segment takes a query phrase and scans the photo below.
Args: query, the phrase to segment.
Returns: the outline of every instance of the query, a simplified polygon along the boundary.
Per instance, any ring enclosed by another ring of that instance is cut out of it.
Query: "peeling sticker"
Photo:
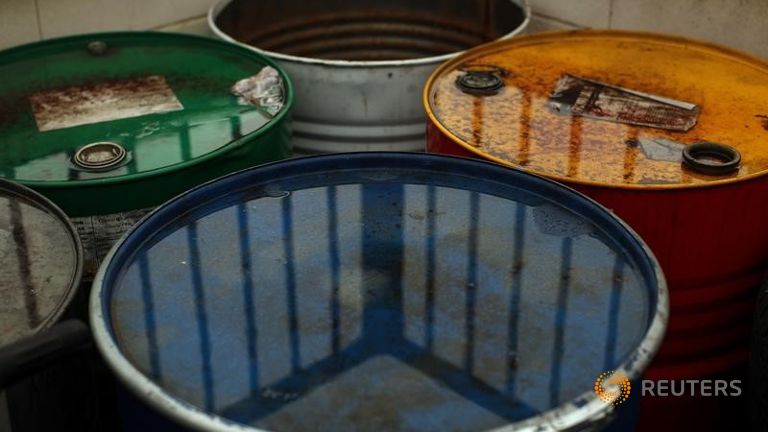
[[[42,132],[121,119],[137,117],[150,114],[183,110],[183,106],[167,83],[163,76],[154,75],[131,79],[48,90],[34,93],[29,97],[38,129]]]
[[[697,105],[591,80],[564,74],[559,80],[548,101],[549,107],[553,112],[564,115],[571,115],[640,126],[644,126],[677,131],[688,131],[696,125],[700,109]]]
[[[677,162],[682,162],[682,155],[685,145],[677,142],[665,139],[638,139],[637,141],[644,154],[648,159],[660,161]]]
[[[239,103],[245,105],[251,105],[260,107],[274,117],[282,108],[284,103],[284,89],[282,80],[277,70],[267,65],[259,71],[259,73],[251,77],[243,79],[237,82],[232,86],[231,91],[234,95],[239,96]]]

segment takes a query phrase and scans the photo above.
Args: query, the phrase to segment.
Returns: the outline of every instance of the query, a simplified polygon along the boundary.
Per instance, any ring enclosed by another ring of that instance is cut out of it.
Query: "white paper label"
[[[80,217],[71,219],[77,230],[83,245],[84,255],[84,279],[91,280],[95,274],[101,262],[116,241],[145,215],[153,209],[148,208],[118,213],[94,216]]]
[[[141,116],[149,114],[183,110],[183,106],[177,98],[163,76],[155,75],[124,80],[62,88],[37,92],[29,97],[39,131],[49,131],[83,125]]]

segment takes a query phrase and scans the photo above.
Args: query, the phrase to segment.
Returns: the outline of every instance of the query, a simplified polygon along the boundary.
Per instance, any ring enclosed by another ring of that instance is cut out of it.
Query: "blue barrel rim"
[[[655,308],[648,322],[643,340],[627,358],[615,368],[615,373],[623,373],[632,381],[639,380],[663,341],[669,314],[669,298],[666,280],[654,254],[634,230],[605,207],[574,189],[537,175],[491,162],[468,158],[435,154],[400,152],[357,152],[320,155],[285,160],[245,169],[207,182],[177,196],[151,212],[129,230],[113,246],[103,261],[95,277],[90,295],[89,310],[92,332],[97,348],[119,380],[144,402],[170,419],[194,430],[209,430],[226,432],[267,431],[241,424],[204,410],[169,394],[136,368],[120,350],[111,328],[110,304],[112,284],[141,245],[151,236],[181,215],[220,199],[228,193],[244,189],[231,187],[239,183],[253,185],[315,169],[320,170],[380,167],[387,162],[401,168],[412,166],[445,172],[458,168],[464,170],[463,175],[473,176],[482,181],[512,184],[516,180],[526,182],[526,190],[535,195],[542,189],[557,194],[549,199],[583,216],[589,216],[596,226],[604,230],[608,228],[615,230],[625,253],[643,266],[637,270],[647,284],[654,283]],[[582,425],[601,422],[614,415],[615,406],[600,400],[594,390],[590,389],[577,397],[554,408],[522,421],[498,428],[492,431],[554,432]],[[536,185],[534,191],[527,188]]]

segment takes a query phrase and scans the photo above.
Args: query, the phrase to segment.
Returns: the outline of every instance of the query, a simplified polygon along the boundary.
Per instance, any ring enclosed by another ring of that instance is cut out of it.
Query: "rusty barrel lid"
[[[738,181],[764,175],[768,170],[768,152],[764,144],[768,138],[768,62],[723,47],[672,36],[623,31],[586,30],[540,34],[484,45],[442,65],[430,78],[422,95],[430,119],[449,140],[472,154],[570,183],[629,188],[689,188]]]
[[[603,420],[614,407],[595,393],[596,380],[623,375],[630,380],[639,378],[662,339],[667,315],[666,284],[657,263],[642,241],[620,220],[589,199],[552,181],[482,161],[436,155],[400,153],[357,153],[300,158],[249,169],[211,182],[175,198],[135,226],[112,250],[96,278],[91,295],[91,319],[97,344],[115,373],[147,403],[174,420],[200,430],[332,430],[488,430],[513,424],[521,430],[564,430]]]
[[[21,185],[0,179],[0,296],[3,300],[0,310],[0,348],[34,334],[56,322],[77,290],[82,272],[82,247],[74,228],[62,211],[43,196]]]

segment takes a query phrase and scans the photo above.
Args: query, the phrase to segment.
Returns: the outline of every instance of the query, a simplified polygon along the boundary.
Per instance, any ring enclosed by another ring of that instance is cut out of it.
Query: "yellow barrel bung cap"
[[[768,171],[768,63],[722,47],[681,38],[636,32],[590,30],[540,34],[489,44],[470,51],[440,67],[428,81],[424,96],[428,114],[441,132],[466,149],[482,157],[570,183],[639,188],[673,188],[718,184],[758,176]]]

